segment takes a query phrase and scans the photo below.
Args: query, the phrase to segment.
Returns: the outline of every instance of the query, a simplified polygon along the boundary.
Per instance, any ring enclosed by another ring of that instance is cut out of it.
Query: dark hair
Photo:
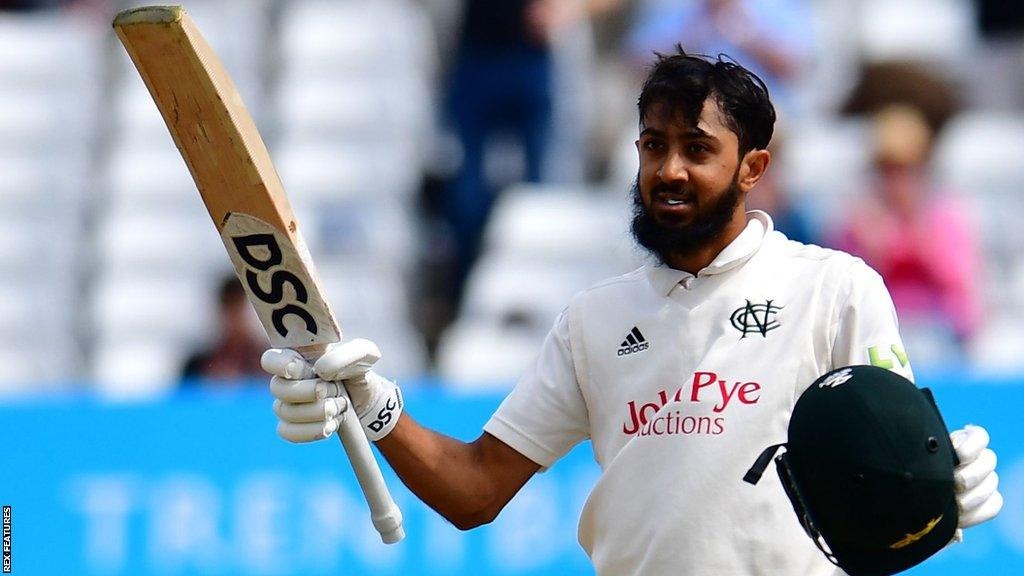
[[[724,114],[725,124],[738,136],[740,156],[753,149],[765,149],[771,140],[776,114],[764,82],[756,75],[723,54],[713,57],[686,54],[681,45],[677,45],[675,54],[656,53],[657,59],[644,83],[638,102],[639,116],[642,123],[652,106],[665,103],[670,110],[682,113],[686,121],[695,125],[705,101],[709,96],[713,97]]]
[[[223,278],[218,285],[218,301],[221,306],[224,307],[245,301],[246,294],[242,285],[236,275],[232,274]]]

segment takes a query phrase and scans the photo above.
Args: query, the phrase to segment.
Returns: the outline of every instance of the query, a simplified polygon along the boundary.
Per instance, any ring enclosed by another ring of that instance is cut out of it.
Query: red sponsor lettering
[[[739,391],[738,398],[742,404],[754,404],[759,400],[761,387],[759,383],[755,382],[745,382]],[[757,395],[750,396],[755,393]]]
[[[689,382],[689,395],[685,394],[685,385],[672,391],[663,389],[656,393],[656,400],[638,405],[638,401],[628,401],[627,406],[627,418],[622,428],[623,434],[660,435],[673,426],[671,421],[659,421],[661,410],[671,402],[683,402],[686,397],[690,403],[710,402],[712,414],[721,414],[735,401],[745,405],[755,404],[760,400],[761,386],[757,381],[734,381],[719,377],[718,373],[707,371],[696,371]],[[676,419],[680,424],[673,429],[688,433],[701,428],[694,425],[690,432],[685,431],[690,423],[677,415]],[[714,424],[714,434],[720,434],[723,430],[721,418],[716,418],[707,422]]]

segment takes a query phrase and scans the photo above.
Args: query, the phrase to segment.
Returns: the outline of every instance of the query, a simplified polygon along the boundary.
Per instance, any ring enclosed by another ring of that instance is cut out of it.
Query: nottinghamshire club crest
[[[746,299],[746,304],[733,312],[730,318],[733,327],[742,333],[741,340],[749,334],[759,334],[766,338],[769,331],[776,329],[781,325],[775,316],[783,307],[774,305],[774,300],[767,300],[762,304],[755,304]]]

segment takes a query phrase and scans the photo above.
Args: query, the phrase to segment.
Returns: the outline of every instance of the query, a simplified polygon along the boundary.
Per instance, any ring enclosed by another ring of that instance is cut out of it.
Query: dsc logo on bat
[[[334,342],[340,340],[340,333],[312,275],[312,264],[300,236],[296,232],[294,240],[266,222],[245,213],[231,213],[225,220],[221,235],[239,277],[245,286],[256,311],[274,346],[291,347]]]
[[[286,285],[291,285],[294,291],[296,303],[288,303],[272,311],[271,318],[274,330],[284,338],[290,332],[284,323],[284,318],[290,315],[296,316],[304,322],[307,331],[315,335],[318,331],[317,322],[311,314],[298,303],[307,304],[310,294],[300,278],[290,271],[283,269],[276,270],[270,274],[270,289],[265,291],[261,286],[259,280],[259,272],[267,272],[283,263],[282,250],[273,234],[252,234],[246,236],[232,237],[231,240],[241,260],[249,267],[245,271],[245,283],[253,295],[261,301],[271,305],[280,304],[284,298]]]

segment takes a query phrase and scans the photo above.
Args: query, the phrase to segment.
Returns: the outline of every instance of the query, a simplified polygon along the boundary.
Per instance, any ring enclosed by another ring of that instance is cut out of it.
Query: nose
[[[666,183],[683,182],[688,182],[688,167],[684,157],[676,153],[669,153],[665,158],[658,171],[657,175],[661,181]]]

